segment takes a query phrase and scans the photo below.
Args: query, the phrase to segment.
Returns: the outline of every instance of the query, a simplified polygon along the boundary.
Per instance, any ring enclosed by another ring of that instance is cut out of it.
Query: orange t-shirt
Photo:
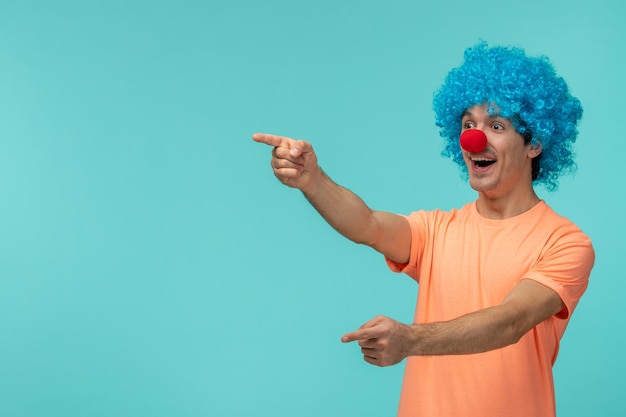
[[[526,212],[514,217],[502,220],[486,219],[479,214],[473,202],[457,211],[419,211],[407,216],[412,232],[411,254],[408,264],[400,265],[386,260],[393,271],[404,272],[419,282],[418,298],[414,323],[424,323],[450,320],[471,312],[498,305],[521,279],[532,279],[552,289],[560,296],[566,307],[563,311],[539,324],[513,345],[479,354],[434,356],[412,356],[407,359],[398,416],[441,417],[555,417],[555,404],[552,367],[557,355],[559,344],[572,312],[586,289],[590,272],[594,262],[594,252],[589,238],[569,220],[556,214],[543,200]]]

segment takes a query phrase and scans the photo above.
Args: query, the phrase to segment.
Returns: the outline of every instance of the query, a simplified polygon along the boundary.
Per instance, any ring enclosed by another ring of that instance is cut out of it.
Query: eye
[[[463,129],[470,129],[475,128],[475,124],[473,122],[469,121],[465,121],[464,123],[463,121]]]
[[[495,130],[504,130],[505,128],[503,124],[499,122],[496,122],[492,124],[492,128]]]

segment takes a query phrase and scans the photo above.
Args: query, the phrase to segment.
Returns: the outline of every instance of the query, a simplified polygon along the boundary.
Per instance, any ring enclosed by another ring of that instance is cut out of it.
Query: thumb
[[[293,157],[297,157],[301,155],[311,153],[313,152],[313,148],[311,143],[303,140],[294,140],[290,147],[290,155]]]

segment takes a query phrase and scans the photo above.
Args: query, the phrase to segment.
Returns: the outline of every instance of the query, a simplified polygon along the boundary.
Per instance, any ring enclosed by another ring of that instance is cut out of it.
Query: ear
[[[536,144],[531,144],[528,151],[528,155],[531,159],[536,157],[540,155],[542,151],[542,146],[541,142],[537,142]]]

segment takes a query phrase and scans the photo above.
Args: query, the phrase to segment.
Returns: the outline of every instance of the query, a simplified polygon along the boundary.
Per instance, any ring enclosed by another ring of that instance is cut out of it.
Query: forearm
[[[540,323],[561,311],[565,306],[559,295],[553,290],[539,283],[529,279],[522,279],[511,291],[500,305],[480,310],[449,321],[409,325],[407,331],[409,341],[405,350],[406,355],[446,355],[478,353],[500,348],[516,343],[529,331]]]
[[[529,330],[524,325],[523,320],[516,318],[512,309],[505,305],[499,305],[462,316],[450,321],[411,325],[411,339],[408,356],[417,355],[455,355],[479,353],[501,348],[515,343]]]
[[[337,184],[323,172],[320,168],[310,186],[302,191],[305,197],[328,223],[336,230],[347,238],[357,243],[372,245],[375,225],[374,213],[361,198],[349,190]]]

